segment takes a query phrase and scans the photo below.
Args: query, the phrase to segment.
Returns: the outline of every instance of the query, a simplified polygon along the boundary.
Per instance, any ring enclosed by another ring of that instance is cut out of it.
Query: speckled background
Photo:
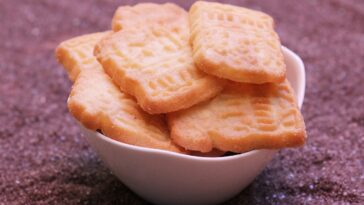
[[[84,139],[66,107],[66,101],[71,85],[63,70],[54,60],[54,49],[60,41],[82,34],[109,29],[111,16],[118,5],[136,3],[131,1],[64,0],[60,1],[32,0],[0,0],[0,194],[0,204],[142,204],[146,203],[130,191],[110,173]],[[298,53],[305,61],[307,76],[306,96],[302,112],[305,118],[309,138],[305,147],[298,149],[289,149],[281,151],[257,179],[236,197],[226,203],[229,204],[364,204],[364,26],[364,0],[311,0],[307,1],[251,0],[240,1],[223,1],[264,11],[275,17],[278,32],[284,45]],[[192,1],[180,1],[179,4],[187,9]]]

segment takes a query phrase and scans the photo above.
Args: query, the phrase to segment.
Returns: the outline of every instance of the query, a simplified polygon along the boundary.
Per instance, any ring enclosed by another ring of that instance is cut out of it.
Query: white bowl
[[[101,158],[117,177],[128,187],[141,197],[150,202],[157,204],[215,204],[227,200],[237,194],[253,181],[275,154],[278,150],[256,150],[231,156],[219,157],[202,157],[192,156],[161,150],[135,146],[116,141],[97,132],[83,128],[84,133],[88,141],[91,145],[99,154]],[[287,68],[287,77],[295,91],[299,107],[303,104],[305,85],[305,73],[303,63],[299,56],[283,46],[283,51]]]

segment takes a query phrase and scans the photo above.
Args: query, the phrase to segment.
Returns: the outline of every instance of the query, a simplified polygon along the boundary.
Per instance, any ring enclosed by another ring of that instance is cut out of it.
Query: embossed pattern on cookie
[[[93,55],[93,50],[97,41],[90,40],[90,37],[96,36],[101,37],[109,34],[107,33],[93,34],[74,38],[60,45],[67,45],[67,50],[70,55],[64,55],[60,61],[69,72],[74,69],[78,69],[79,75],[74,77],[75,82],[68,100],[68,107],[73,116],[87,128],[94,130],[100,130],[107,136],[119,141],[130,144],[152,148],[163,149],[178,152],[184,152],[179,147],[172,143],[169,137],[168,129],[164,121],[164,117],[160,115],[149,115],[140,108],[132,97],[120,91],[118,87],[114,84],[109,76],[104,71]],[[68,42],[78,42],[73,44]]]
[[[209,2],[196,2],[191,8],[189,14],[191,30],[191,42],[193,46],[193,57],[198,67],[207,73],[239,82],[254,83],[280,82],[284,81],[286,69],[281,48],[280,40],[274,29],[274,23],[272,18],[268,15],[264,13],[240,7]]]
[[[171,137],[177,144],[189,150],[207,152],[215,148],[225,151],[230,151],[239,153],[256,149],[277,149],[287,147],[299,146],[304,143],[306,134],[304,122],[296,103],[293,91],[286,79],[283,83],[277,84],[272,83],[259,85],[230,82],[226,87],[223,92],[211,101],[200,104],[188,109],[168,114],[168,122],[171,129]]]
[[[156,25],[167,28],[170,30],[177,32],[183,32],[180,25],[186,24],[187,19],[180,17],[186,15],[185,11],[176,5],[172,3],[159,4],[151,3],[140,3],[133,6],[120,6],[116,11],[112,19],[112,31],[118,31],[124,28],[131,28],[139,26],[143,27],[151,25]]]
[[[102,69],[99,65],[96,59],[93,55],[93,51],[94,45],[107,35],[111,33],[110,31],[105,31],[107,32],[102,32],[84,35],[67,40],[63,42],[57,47],[56,52],[56,57],[59,62],[64,65],[64,67],[71,81],[75,81],[75,80],[82,69],[86,69],[89,67],[93,67],[93,68],[97,67]]]
[[[190,107],[195,104],[213,97],[217,95],[222,89],[224,81],[212,76],[206,74],[195,67],[192,57],[192,50],[188,42],[189,35],[188,16],[186,12],[180,8],[178,29],[172,29],[168,26],[169,22],[164,22],[162,27],[158,22],[147,24],[148,19],[144,19],[145,27],[139,26],[133,27],[123,26],[121,30],[102,40],[95,48],[95,55],[109,76],[120,86],[122,90],[136,98],[139,105],[146,111],[151,114],[160,113],[166,113]],[[158,5],[154,11],[155,13],[154,19],[159,18],[164,18],[163,12],[165,8],[157,11]],[[136,20],[139,22],[145,17],[141,16]],[[177,26],[173,23],[172,27]]]

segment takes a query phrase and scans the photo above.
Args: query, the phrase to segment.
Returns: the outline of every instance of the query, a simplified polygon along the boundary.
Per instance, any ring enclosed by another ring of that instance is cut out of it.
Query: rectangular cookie
[[[112,26],[122,29],[110,35],[102,40],[95,48],[95,55],[107,73],[113,80],[117,84],[127,93],[135,97],[142,109],[151,114],[172,112],[190,107],[195,104],[211,98],[215,96],[222,90],[224,81],[212,76],[206,74],[195,67],[192,56],[192,50],[189,44],[189,34],[188,15],[183,9],[175,6],[169,11],[170,7],[166,7],[162,5],[154,4],[153,9],[146,7],[138,17],[128,19],[127,23],[124,21],[114,20],[114,25],[117,21],[123,26]],[[170,12],[166,16],[174,15],[174,22],[164,21],[166,11]],[[150,14],[142,14],[148,11],[153,14],[153,22],[149,18]],[[137,11],[142,5],[129,8],[128,9]],[[131,26],[133,20],[135,20],[135,26]],[[174,12],[177,8],[179,12]],[[121,13],[122,9],[117,11]],[[175,21],[180,23],[176,24]]]
[[[189,150],[204,152],[209,152],[215,148],[224,151],[229,151],[239,153],[257,149],[276,149],[303,145],[306,137],[305,127],[303,118],[297,106],[293,91],[288,81],[277,84],[270,83],[261,85],[230,82],[221,93],[211,101],[199,104],[188,109],[168,114],[167,117],[172,139],[175,143]]]
[[[199,1],[193,4],[189,12],[189,16],[191,29],[191,41],[193,48],[193,57],[198,68],[212,75],[238,82],[253,83],[282,82],[285,78],[286,69],[278,35],[274,30],[274,23],[272,18],[267,14],[257,11],[235,6],[217,3]]]
[[[59,61],[70,74],[75,82],[68,100],[68,107],[72,115],[87,128],[93,130],[101,130],[103,134],[116,140],[129,144],[178,152],[185,152],[170,141],[168,129],[164,121],[164,117],[160,115],[149,115],[140,108],[132,97],[120,91],[118,87],[114,84],[109,76],[104,71],[93,55],[93,50],[96,43],[95,37],[103,37],[110,33],[106,32],[77,37],[61,43],[56,52]],[[75,73],[78,73],[77,77]]]

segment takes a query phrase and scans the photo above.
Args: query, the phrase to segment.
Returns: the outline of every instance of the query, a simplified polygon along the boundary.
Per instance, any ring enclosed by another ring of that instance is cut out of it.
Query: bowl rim
[[[262,149],[254,150],[242,153],[229,156],[212,157],[198,156],[184,154],[160,149],[144,147],[129,144],[115,140],[100,133],[96,131],[90,130],[86,128],[80,123],[79,124],[83,130],[90,134],[95,135],[102,140],[103,140],[116,146],[132,150],[133,151],[140,152],[163,155],[171,157],[180,158],[187,160],[192,159],[190,160],[205,161],[222,161],[233,160],[248,157],[252,155],[255,155],[260,153],[269,151],[273,152],[277,152],[277,149]],[[304,99],[305,91],[305,80],[306,82],[305,73],[305,68],[302,59],[295,53],[291,50],[284,46],[282,46],[282,50],[290,55],[298,65],[297,71],[301,77],[297,80],[299,80],[298,84],[299,84],[302,90],[297,96],[297,103],[299,108],[301,108]],[[85,137],[91,137],[90,135]]]
[[[297,69],[299,77],[300,75],[301,77],[297,80],[299,81],[298,84],[302,86],[300,86],[302,91],[299,93],[295,93],[297,96],[297,103],[300,110],[302,106],[303,105],[305,93],[306,83],[306,79],[305,66],[302,60],[299,55],[298,55],[290,49],[284,46],[281,46],[283,51],[289,53],[289,55],[293,58],[296,63],[298,63],[298,68],[300,69]]]
[[[160,149],[144,147],[129,144],[118,141],[108,137],[98,132],[94,132],[89,130],[86,130],[96,135],[103,140],[115,145],[116,146],[123,147],[123,148],[138,152],[142,152],[146,154],[150,153],[151,154],[167,155],[170,157],[189,159],[191,159],[201,161],[222,161],[231,160],[239,158],[247,157],[251,155],[254,155],[260,152],[265,151],[276,151],[278,150],[270,149],[271,150],[267,149],[254,150],[243,153],[238,154],[229,156],[217,157],[208,157],[189,155]]]

